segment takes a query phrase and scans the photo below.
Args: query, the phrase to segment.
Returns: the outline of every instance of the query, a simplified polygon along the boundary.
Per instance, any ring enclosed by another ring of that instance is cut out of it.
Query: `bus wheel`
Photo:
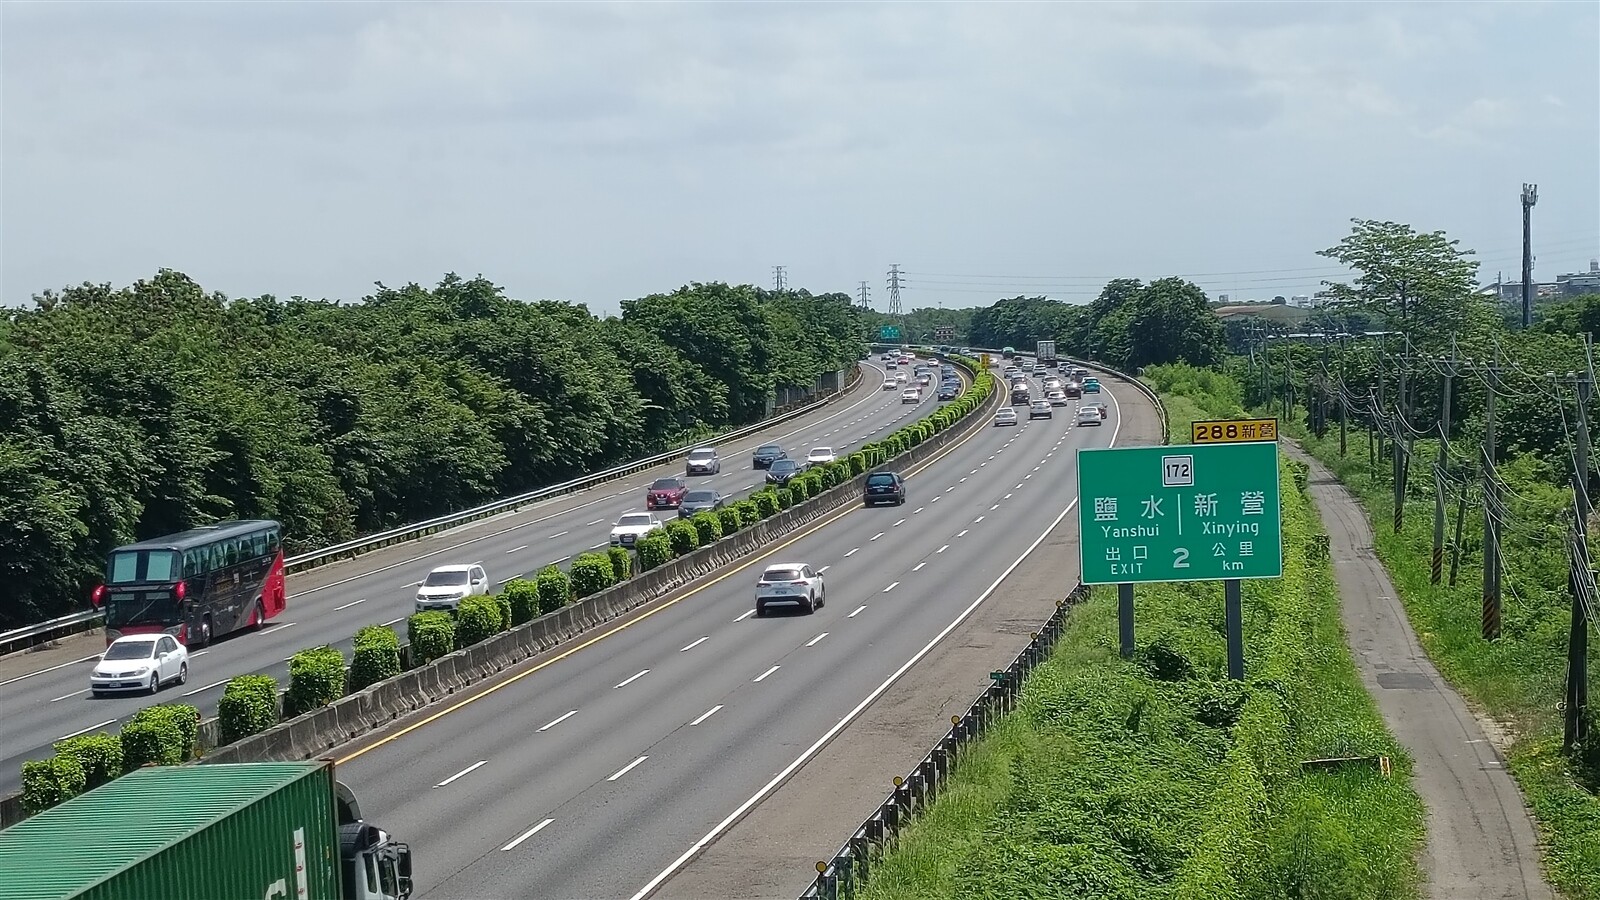
[[[258,600],[255,605],[252,615],[250,629],[259,631],[264,626],[266,617],[262,603]]]
[[[198,646],[203,648],[210,645],[212,637],[212,623],[210,617],[208,616],[202,620],[200,632],[200,639]]]

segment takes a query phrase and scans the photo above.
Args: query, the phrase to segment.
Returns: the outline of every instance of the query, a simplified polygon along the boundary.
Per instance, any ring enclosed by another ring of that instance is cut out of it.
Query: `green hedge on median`
[[[447,612],[431,610],[412,614],[407,621],[408,640],[411,667],[419,667],[454,651],[456,639],[454,619]]]
[[[674,556],[680,556],[687,555],[699,547],[698,535],[693,526],[682,520],[674,520],[667,525],[666,531]]]
[[[696,514],[690,517],[689,521],[696,531],[699,546],[707,546],[719,540],[723,535],[721,519],[715,512],[708,511]]]
[[[185,762],[193,755],[198,735],[199,713],[196,707],[186,704],[163,704],[140,709],[122,728],[119,734],[123,749],[124,771],[130,771],[148,764],[163,765],[176,765]]]
[[[279,688],[275,679],[266,675],[242,675],[229,680],[220,699],[218,713],[221,744],[226,745],[248,736],[261,733],[279,722]]]
[[[741,530],[744,524],[738,510],[733,507],[725,507],[715,512],[721,524],[723,535],[729,535]]]
[[[46,759],[25,761],[22,767],[22,793],[23,805],[28,812],[35,813],[56,805],[83,792],[86,782],[86,774],[82,764],[75,756],[59,754]]]
[[[538,595],[538,608],[541,615],[554,612],[570,602],[572,595],[572,586],[570,577],[553,564],[540,571],[536,579]]]
[[[344,656],[338,649],[325,645],[299,651],[291,658],[289,668],[290,678],[288,690],[284,700],[286,717],[294,717],[330,704],[344,695],[347,681]]]
[[[498,602],[494,598],[481,596],[466,597],[459,603],[454,624],[455,649],[462,649],[487,639],[500,632],[501,614]]]
[[[532,620],[540,614],[540,597],[537,582],[519,578],[509,581],[504,585],[501,596],[507,599],[510,609],[510,623],[513,627]]]
[[[610,558],[615,583],[619,583],[632,577],[633,571],[632,553],[626,548],[618,546],[608,548],[606,554]]]
[[[610,556],[606,554],[588,552],[579,555],[574,559],[571,569],[572,588],[574,596],[581,599],[600,592],[611,586],[616,581]]]
[[[669,563],[673,557],[673,547],[670,539],[664,530],[656,530],[637,540],[635,544],[635,550],[639,554],[641,571],[648,571]]]
[[[123,773],[123,751],[120,737],[102,732],[68,738],[53,744],[54,754],[73,757],[80,763],[85,775],[84,790],[92,789],[110,781]]]
[[[381,625],[366,626],[357,632],[354,642],[348,680],[348,689],[351,693],[362,690],[371,685],[395,676],[401,672],[400,649],[398,637],[390,627]]]

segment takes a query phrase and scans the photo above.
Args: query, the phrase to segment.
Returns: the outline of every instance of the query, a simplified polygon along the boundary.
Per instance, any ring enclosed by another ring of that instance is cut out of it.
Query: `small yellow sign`
[[[990,368],[992,365],[989,354],[983,353],[981,356],[981,364],[984,369]]]
[[[1261,419],[1200,421],[1192,422],[1192,444],[1240,442],[1276,442],[1278,438],[1278,419],[1274,418]]]

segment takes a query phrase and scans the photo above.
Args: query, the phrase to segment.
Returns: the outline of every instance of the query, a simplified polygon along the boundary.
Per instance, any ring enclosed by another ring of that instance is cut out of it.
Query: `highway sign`
[[[952,340],[955,332],[954,326],[936,326],[935,331],[935,339],[939,341],[947,341]]]
[[[1103,584],[1216,580],[1282,577],[1282,547],[1278,447],[1275,443],[1244,443],[1078,450],[1078,471],[1081,574],[1085,584]]]
[[[1192,423],[1192,442],[1198,444],[1268,441],[1275,442],[1278,438],[1278,419],[1274,418],[1258,419],[1196,421]]]
[[[901,330],[898,326],[884,325],[879,328],[879,341],[899,341],[901,338]]]

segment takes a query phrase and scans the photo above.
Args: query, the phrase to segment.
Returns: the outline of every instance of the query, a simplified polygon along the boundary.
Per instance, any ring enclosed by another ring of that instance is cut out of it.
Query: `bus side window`
[[[251,557],[257,559],[266,556],[267,552],[267,536],[265,532],[258,532],[251,536],[252,548]]]
[[[231,539],[226,542],[226,553],[227,565],[232,566],[237,565],[240,561],[240,543],[238,539]]]
[[[276,553],[280,546],[280,531],[276,528],[271,528],[268,533],[268,550],[272,553]]]
[[[184,562],[183,566],[185,579],[204,575],[206,571],[203,548],[199,549],[192,549],[184,552]]]

